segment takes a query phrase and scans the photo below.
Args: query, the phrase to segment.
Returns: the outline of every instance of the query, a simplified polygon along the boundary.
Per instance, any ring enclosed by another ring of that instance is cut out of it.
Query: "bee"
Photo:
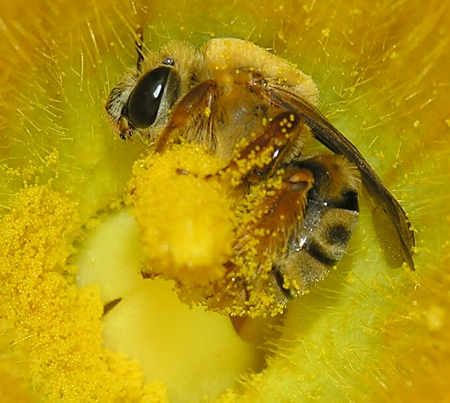
[[[154,153],[164,153],[171,143],[182,140],[204,146],[209,153],[228,162],[217,175],[221,181],[233,181],[233,187],[239,190],[236,205],[237,214],[248,218],[236,230],[233,255],[225,265],[229,274],[225,283],[220,283],[207,299],[209,307],[235,315],[255,315],[261,308],[274,307],[270,313],[282,311],[288,301],[305,293],[337,264],[345,253],[359,215],[358,196],[362,186],[367,189],[376,207],[392,230],[389,252],[398,266],[404,262],[414,271],[412,252],[415,245],[414,233],[404,210],[355,146],[329,122],[317,108],[318,90],[312,79],[285,60],[247,41],[229,38],[212,39],[199,50],[184,42],[170,42],[157,53],[143,54],[141,31],[137,43],[138,63],[112,90],[106,104],[106,110],[114,129],[123,140],[139,136],[150,140]],[[312,136],[333,153],[327,154],[303,155],[304,146]],[[181,169],[179,174],[188,174]]]

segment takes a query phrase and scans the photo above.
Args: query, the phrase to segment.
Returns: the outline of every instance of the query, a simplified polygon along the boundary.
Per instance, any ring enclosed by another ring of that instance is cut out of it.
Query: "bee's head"
[[[146,138],[153,138],[155,130],[166,125],[169,115],[175,104],[190,87],[189,77],[193,77],[196,64],[192,61],[196,58],[192,56],[186,58],[186,54],[193,54],[192,48],[179,43],[168,44],[159,54],[152,54],[147,58],[141,58],[131,73],[126,74],[123,78],[111,91],[106,102],[106,110],[114,127],[122,139],[130,139],[135,132]]]

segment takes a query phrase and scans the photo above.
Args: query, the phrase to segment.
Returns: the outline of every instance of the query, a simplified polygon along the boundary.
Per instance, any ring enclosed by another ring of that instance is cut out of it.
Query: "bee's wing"
[[[393,254],[401,252],[401,262],[405,261],[413,271],[414,263],[412,257],[412,249],[415,245],[414,235],[409,221],[403,209],[356,147],[327,120],[318,109],[300,97],[279,86],[269,86],[266,95],[271,103],[287,110],[295,111],[303,118],[317,140],[335,153],[344,155],[360,169],[364,185],[376,202],[378,211],[375,212],[382,214],[376,218],[394,225],[395,231],[391,231],[393,239],[380,239],[381,243],[389,246],[389,252]],[[379,209],[381,206],[382,213]]]

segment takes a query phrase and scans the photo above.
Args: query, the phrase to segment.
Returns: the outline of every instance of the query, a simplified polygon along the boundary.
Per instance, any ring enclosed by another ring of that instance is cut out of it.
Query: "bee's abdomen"
[[[357,222],[358,215],[357,192],[348,192],[343,198],[338,207],[322,201],[310,200],[307,205],[304,219],[299,228],[298,233],[293,235],[288,243],[286,252],[274,263],[272,274],[273,279],[280,291],[280,298],[294,298],[306,292],[317,282],[323,279],[334,266],[339,262],[346,251],[352,234]]]

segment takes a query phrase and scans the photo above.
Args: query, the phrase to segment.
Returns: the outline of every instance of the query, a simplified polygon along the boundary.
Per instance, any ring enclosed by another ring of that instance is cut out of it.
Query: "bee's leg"
[[[309,138],[309,130],[304,126],[303,121],[296,112],[281,112],[270,122],[262,134],[254,138],[243,148],[236,152],[229,165],[219,172],[220,176],[231,177],[234,184],[240,184],[243,180],[249,183],[255,183],[264,178],[271,176],[283,162],[292,159],[294,155],[299,154],[301,149]]]
[[[246,314],[259,316],[264,312],[278,313],[282,311],[287,300],[286,296],[280,295],[279,286],[276,282],[272,281],[272,273],[273,263],[283,252],[286,248],[286,243],[292,233],[295,233],[302,218],[307,202],[307,194],[313,186],[313,175],[309,170],[300,168],[294,165],[288,165],[277,176],[250,187],[249,193],[236,207],[238,220],[235,241],[233,247],[233,258],[226,264],[228,283],[220,287],[209,300],[209,304],[213,309],[224,310],[227,306],[234,315],[241,316]]]
[[[143,31],[142,27],[138,26],[136,30],[135,45],[136,50],[138,55],[136,67],[139,72],[142,72],[142,62],[144,61],[143,48]]]
[[[212,107],[216,96],[216,83],[212,80],[207,80],[202,82],[188,92],[176,105],[170,117],[169,122],[162,133],[158,138],[155,145],[155,152],[162,153],[168,144],[179,136],[187,133],[180,132],[179,129],[183,129],[186,131],[190,129],[194,132],[199,132],[203,129],[202,125],[209,128],[211,124]]]

